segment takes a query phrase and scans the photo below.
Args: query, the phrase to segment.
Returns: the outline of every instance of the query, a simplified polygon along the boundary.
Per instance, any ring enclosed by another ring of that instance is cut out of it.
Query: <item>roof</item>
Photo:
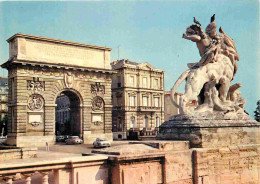
[[[164,91],[165,96],[166,95],[170,95],[171,93],[171,91]],[[175,94],[179,95],[183,95],[184,94],[176,91],[175,90]]]
[[[111,63],[111,65],[113,69],[117,69],[125,67],[131,67],[131,66],[135,68],[144,68],[146,67],[150,69],[151,70],[153,70],[159,72],[164,72],[164,70],[159,69],[155,68],[149,63],[148,62],[140,63],[134,62],[127,59],[120,59],[122,60],[118,60]]]
[[[44,41],[48,42],[64,44],[69,45],[84,47],[96,49],[105,50],[111,51],[112,49],[112,48],[100,46],[94,45],[85,44],[81,43],[68,41],[57,39],[50,38],[46,37],[32,35],[20,33],[16,33],[16,34],[12,36],[8,39],[7,40],[8,43],[12,41],[13,39],[18,38],[25,38],[35,40]]]

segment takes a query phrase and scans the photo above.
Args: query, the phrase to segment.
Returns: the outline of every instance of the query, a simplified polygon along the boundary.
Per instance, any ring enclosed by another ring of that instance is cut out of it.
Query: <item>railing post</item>
[[[31,176],[26,176],[25,180],[26,182],[26,184],[31,184]]]
[[[11,177],[10,179],[8,176],[6,184],[13,184],[13,178]]]
[[[48,176],[49,172],[41,172],[43,175],[42,180],[42,184],[49,184],[48,181],[49,176],[48,178]]]
[[[23,174],[25,178],[25,184],[31,184],[31,176],[36,173],[25,173],[27,174]]]

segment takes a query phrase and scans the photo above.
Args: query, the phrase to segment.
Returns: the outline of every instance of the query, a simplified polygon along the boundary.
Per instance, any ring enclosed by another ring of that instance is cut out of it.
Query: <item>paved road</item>
[[[53,145],[49,146],[49,151],[57,152],[70,153],[83,154],[81,153],[89,154],[94,149],[100,149],[98,148],[93,148],[93,145],[85,144],[68,145],[64,143],[60,142]],[[128,144],[128,141],[113,141],[111,145],[112,147],[117,145]],[[39,150],[46,150],[46,147],[40,147]]]

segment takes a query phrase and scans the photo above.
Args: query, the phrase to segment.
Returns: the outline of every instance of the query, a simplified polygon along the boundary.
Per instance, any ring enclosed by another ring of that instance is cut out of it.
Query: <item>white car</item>
[[[66,144],[81,144],[83,142],[82,139],[81,139],[77,136],[70,136],[66,141],[65,140]]]
[[[4,137],[0,136],[0,144],[6,144],[7,140],[7,136],[2,136]]]
[[[95,148],[106,147],[110,147],[111,145],[111,143],[106,139],[108,138],[97,138],[96,141],[93,142],[94,149]]]

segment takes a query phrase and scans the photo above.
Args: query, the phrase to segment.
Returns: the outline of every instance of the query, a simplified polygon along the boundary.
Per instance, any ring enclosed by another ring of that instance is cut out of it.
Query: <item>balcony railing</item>
[[[147,106],[139,106],[138,109],[138,111],[160,111],[161,109],[161,107],[157,107]]]
[[[122,106],[115,106],[117,107],[113,107],[113,110],[118,110],[133,111],[143,111],[150,112],[161,111],[161,107],[144,106],[124,106],[126,107]]]
[[[133,106],[124,106],[126,107],[122,106],[117,106],[112,108],[114,109],[112,110],[119,110],[132,111],[137,111],[137,107]]]
[[[125,109],[127,111],[137,111],[137,107],[135,106],[126,106]]]

